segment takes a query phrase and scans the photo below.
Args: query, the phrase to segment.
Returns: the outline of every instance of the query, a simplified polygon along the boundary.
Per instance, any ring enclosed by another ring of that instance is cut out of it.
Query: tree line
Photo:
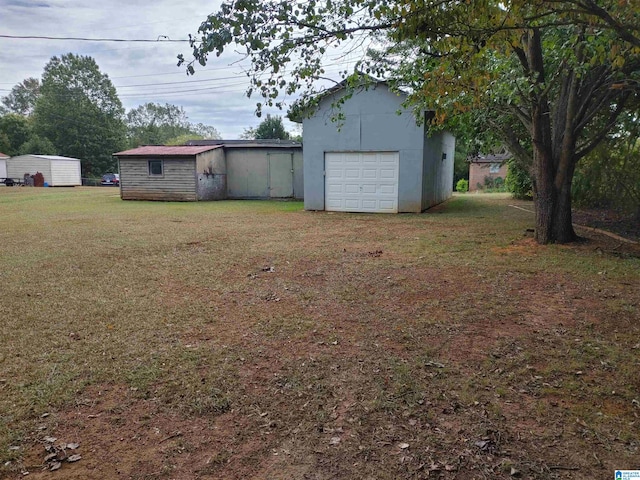
[[[98,176],[115,170],[115,163],[111,153],[145,144],[180,144],[189,139],[216,139],[221,137],[213,126],[190,122],[183,107],[169,104],[146,103],[126,112],[109,77],[101,71],[93,58],[70,53],[59,57],[55,56],[45,65],[42,79],[28,78],[13,87],[10,93],[2,99],[0,110],[0,151],[11,156],[22,154],[54,154],[82,159],[82,176]]]

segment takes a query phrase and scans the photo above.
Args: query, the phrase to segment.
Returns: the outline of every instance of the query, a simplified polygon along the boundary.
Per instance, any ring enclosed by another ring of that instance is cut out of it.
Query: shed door
[[[291,153],[285,154],[269,154],[269,176],[270,198],[284,198],[293,196],[293,157]]]
[[[398,213],[398,190],[399,156],[398,152],[350,152],[348,153],[325,153],[325,210],[330,211]]]

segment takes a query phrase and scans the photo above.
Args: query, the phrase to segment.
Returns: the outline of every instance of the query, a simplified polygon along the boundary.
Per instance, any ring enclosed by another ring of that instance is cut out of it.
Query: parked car
[[[110,173],[104,174],[101,179],[101,185],[106,186],[119,186],[120,182],[119,178],[119,174]]]

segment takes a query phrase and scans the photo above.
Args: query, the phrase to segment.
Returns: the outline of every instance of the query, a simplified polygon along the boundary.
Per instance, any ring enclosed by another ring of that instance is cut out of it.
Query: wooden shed
[[[183,146],[145,146],[113,154],[118,158],[122,199],[178,201],[218,200],[226,199],[302,198],[303,191],[302,160],[302,145],[296,142],[275,140],[194,140]]]
[[[303,158],[302,145],[298,142],[289,140],[271,139],[259,139],[255,140],[193,140],[188,142],[189,145],[215,145],[222,146],[225,155],[227,170],[227,198],[234,199],[303,198]]]
[[[223,148],[217,144],[210,146],[144,146],[133,149],[115,153],[119,163],[121,199],[126,200],[196,201],[201,200],[213,200],[226,198],[226,167]]]
[[[33,155],[29,154],[12,157],[7,160],[7,176],[13,178],[18,178],[22,179],[25,175],[33,175],[37,173],[42,173],[45,183],[49,186],[79,186],[82,184],[81,179],[81,160],[74,158],[51,155]]]

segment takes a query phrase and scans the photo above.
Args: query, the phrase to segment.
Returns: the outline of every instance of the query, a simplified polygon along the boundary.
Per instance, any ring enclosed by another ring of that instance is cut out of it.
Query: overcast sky
[[[241,66],[247,64],[240,55],[229,52],[218,58],[212,55],[207,66],[197,68],[195,76],[186,76],[184,67],[177,68],[177,54],[182,53],[190,59],[189,43],[115,43],[107,42],[36,40],[0,38],[0,96],[6,96],[13,86],[29,77],[41,78],[44,66],[52,56],[70,53],[91,56],[111,79],[125,108],[129,110],[147,102],[176,104],[184,108],[191,122],[212,125],[227,139],[238,138],[245,128],[256,126],[261,121],[254,115],[257,98],[248,98],[244,95],[249,81]],[[105,0],[101,2],[82,0],[0,0],[0,35],[138,39],[154,39],[165,36],[173,40],[188,38],[189,33],[195,33],[208,14],[217,11],[221,0],[156,0],[152,2],[135,0]],[[327,68],[328,74],[337,74],[342,65],[337,61]],[[284,116],[285,112],[273,109],[265,112]],[[287,122],[288,129],[293,129],[293,124]]]

